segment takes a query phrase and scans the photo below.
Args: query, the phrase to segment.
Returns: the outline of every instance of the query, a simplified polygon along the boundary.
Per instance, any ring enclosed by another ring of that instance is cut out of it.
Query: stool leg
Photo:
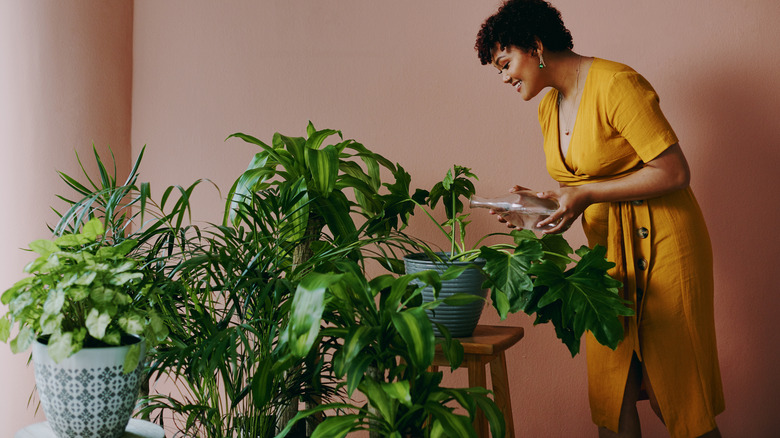
[[[485,366],[477,355],[466,354],[464,358],[465,365],[468,371],[469,387],[486,387],[486,379]],[[488,426],[487,421],[484,415],[481,411],[478,411],[476,416],[475,427],[478,437],[483,438],[488,438]]]
[[[505,353],[502,351],[499,355],[490,362],[492,385],[495,401],[505,418],[505,422],[507,431],[506,438],[515,438],[511,400],[511,396],[507,372]]]

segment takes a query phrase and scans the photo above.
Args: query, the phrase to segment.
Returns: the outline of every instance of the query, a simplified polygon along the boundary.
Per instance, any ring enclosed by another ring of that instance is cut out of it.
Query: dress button
[[[630,202],[635,206],[639,206],[642,205],[644,201],[642,200],[635,200],[633,201]]]
[[[637,260],[637,267],[638,269],[643,271],[647,269],[647,263],[646,259],[642,258],[641,258]]]
[[[642,239],[644,239],[648,237],[649,235],[649,231],[647,228],[643,227],[642,227],[637,230],[637,232],[638,236]]]

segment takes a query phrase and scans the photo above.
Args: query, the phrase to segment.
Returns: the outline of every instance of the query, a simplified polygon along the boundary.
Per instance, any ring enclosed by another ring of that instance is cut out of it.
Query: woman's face
[[[504,82],[513,86],[523,99],[527,101],[536,96],[544,87],[541,81],[541,69],[539,67],[539,58],[531,51],[526,52],[514,46],[512,46],[502,49],[498,43],[493,52],[493,65],[498,69],[503,81]]]

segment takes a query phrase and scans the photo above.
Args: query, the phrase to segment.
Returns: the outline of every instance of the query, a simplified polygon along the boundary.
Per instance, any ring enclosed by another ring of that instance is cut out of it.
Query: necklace
[[[567,117],[565,111],[562,111],[563,94],[559,92],[558,97],[558,108],[562,118],[564,122],[564,133],[566,136],[570,135],[572,127],[569,126],[569,121],[570,117]],[[573,115],[576,108],[576,102],[580,91],[579,88],[579,77],[580,69],[582,61],[582,56],[580,58],[576,72],[576,78],[575,93],[571,108],[569,112],[569,116]]]

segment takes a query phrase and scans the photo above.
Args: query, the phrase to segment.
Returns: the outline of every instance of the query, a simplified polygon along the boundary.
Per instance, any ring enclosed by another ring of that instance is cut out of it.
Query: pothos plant
[[[419,189],[405,200],[414,204],[430,218],[447,237],[451,245],[450,259],[471,260],[480,258],[486,261],[483,271],[486,279],[485,286],[491,288],[492,302],[502,320],[510,313],[522,312],[535,317],[535,324],[552,322],[557,336],[565,344],[573,356],[579,352],[580,339],[585,331],[590,331],[600,343],[614,349],[623,338],[623,325],[618,317],[634,315],[618,293],[621,283],[608,275],[608,270],[615,265],[605,259],[606,249],[598,245],[592,249],[584,246],[574,251],[561,234],[549,234],[539,237],[529,230],[515,230],[510,233],[492,233],[482,237],[472,249],[466,248],[465,241],[469,213],[464,213],[464,202],[476,193],[472,179],[477,179],[470,168],[456,165],[429,191]],[[479,246],[488,236],[509,235],[514,242]],[[432,214],[440,200],[444,206],[446,220],[440,224]],[[432,256],[435,251],[428,249],[424,252]]]
[[[154,304],[155,284],[147,278],[137,259],[128,255],[137,243],[130,238],[116,245],[105,245],[103,223],[95,218],[85,223],[80,232],[62,235],[52,240],[36,240],[29,245],[40,256],[25,267],[25,272],[31,275],[19,281],[2,294],[1,301],[9,306],[9,310],[0,321],[0,340],[7,342],[14,326],[18,326],[18,334],[9,342],[14,353],[26,351],[38,337],[48,337],[48,353],[55,362],[59,362],[87,346],[115,346],[127,341],[127,335],[144,336],[150,346],[167,337],[168,331]],[[136,342],[131,345],[124,364],[124,372],[130,372],[139,364],[140,344]]]

